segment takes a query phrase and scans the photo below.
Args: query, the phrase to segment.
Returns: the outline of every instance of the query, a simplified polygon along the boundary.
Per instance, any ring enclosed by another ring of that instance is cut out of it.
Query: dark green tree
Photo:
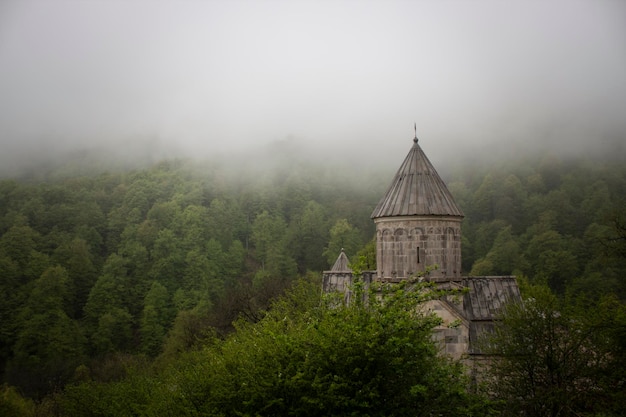
[[[294,278],[297,266],[295,261],[290,255],[287,237],[287,227],[285,222],[280,215],[271,215],[267,212],[262,212],[255,220],[252,226],[252,241],[255,246],[255,256],[261,262],[261,267],[255,275],[255,285],[260,288],[267,282],[284,286],[284,280]]]
[[[223,199],[217,198],[212,200],[207,210],[206,227],[210,233],[210,237],[214,238],[221,244],[223,249],[227,249],[234,239],[240,239],[247,233],[247,224],[245,215],[237,203],[232,199]]]
[[[29,396],[40,397],[63,386],[83,359],[85,341],[77,323],[71,319],[66,312],[72,308],[67,304],[70,292],[68,285],[68,274],[64,268],[56,266],[49,268],[35,281],[30,295],[20,315],[22,323],[15,342],[13,359],[8,363],[7,378],[12,385],[20,386]]]
[[[85,308],[85,328],[89,337],[94,354],[99,355],[118,350],[124,351],[130,349],[132,340],[133,317],[128,310],[129,300],[133,298],[132,293],[131,281],[128,276],[127,261],[123,258],[115,254],[110,256],[105,265],[102,274],[98,279],[91,290]]]
[[[526,251],[526,260],[531,267],[527,274],[533,277],[536,282],[543,283],[547,283],[551,288],[560,293],[564,292],[567,285],[577,274],[579,270],[578,259],[572,249],[573,244],[578,243],[571,239],[567,239],[555,230],[549,230],[549,231],[539,234],[533,236],[528,245]]]
[[[622,415],[626,388],[626,369],[624,365],[624,355],[626,351],[626,307],[612,297],[591,305],[585,300],[559,299],[545,286],[533,286],[526,290],[526,297],[523,303],[508,305],[493,335],[487,337],[487,350],[493,355],[490,370],[493,385],[489,391],[503,404],[502,413],[506,416],[563,416],[598,415],[615,416]]]
[[[500,231],[495,239],[492,247],[485,257],[480,259],[474,263],[470,275],[476,276],[491,275],[510,275],[517,270],[521,270],[523,263],[518,242],[511,233],[512,227],[508,226]]]
[[[330,230],[330,239],[327,248],[324,249],[324,255],[328,263],[327,267],[332,265],[342,249],[346,252],[346,255],[350,258],[354,257],[360,245],[360,232],[352,226],[346,219],[339,219]]]
[[[88,297],[89,293],[95,282],[97,277],[97,271],[92,261],[93,257],[90,251],[86,241],[80,238],[74,238],[73,240],[65,242],[56,249],[52,260],[64,266],[68,273],[68,285],[71,291],[70,298],[73,307],[72,307],[71,317],[80,317]]]
[[[159,282],[165,286],[170,292],[175,290],[179,286],[184,274],[185,262],[185,253],[182,247],[180,238],[170,229],[162,229],[158,234],[153,249],[150,254],[152,259],[151,266],[149,273],[150,278]]]
[[[141,346],[142,351],[150,356],[156,356],[161,350],[166,333],[170,326],[173,311],[171,305],[171,301],[166,288],[162,285],[155,281],[146,295],[144,301],[144,306],[140,322],[140,334],[142,339]]]
[[[470,213],[475,221],[487,221],[494,218],[496,207],[498,189],[498,185],[492,173],[488,173],[484,178],[481,185],[476,191],[473,197],[473,202]]]
[[[306,204],[298,214],[293,217],[290,223],[288,233],[288,237],[290,252],[291,256],[297,261],[299,273],[303,273],[307,270],[312,270],[321,271],[327,267],[324,254],[324,250],[328,243],[328,217],[323,206],[316,201],[310,200]]]
[[[29,226],[25,225],[21,225],[12,227],[0,237],[0,252],[17,264],[20,269],[21,283],[37,279],[44,271],[48,266],[47,256],[39,250],[39,243],[41,236],[38,232]]]

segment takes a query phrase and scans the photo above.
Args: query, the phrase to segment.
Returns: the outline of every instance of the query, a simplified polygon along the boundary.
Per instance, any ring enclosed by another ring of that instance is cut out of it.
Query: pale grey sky
[[[104,143],[116,144],[151,136],[199,154],[266,143],[291,137],[330,149],[371,149],[370,157],[379,157],[376,142],[388,143],[395,158],[410,148],[414,121],[425,150],[437,160],[447,149],[488,151],[493,144],[507,144],[513,152],[526,143],[570,147],[616,139],[626,141],[626,2],[621,0],[513,1],[271,1],[57,0],[53,1],[1,0],[0,5],[0,152],[6,157],[19,149],[48,150],[57,147],[89,147]]]

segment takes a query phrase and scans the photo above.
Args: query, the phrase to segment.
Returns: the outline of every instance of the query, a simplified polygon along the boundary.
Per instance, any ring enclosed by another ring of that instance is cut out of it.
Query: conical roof
[[[397,172],[390,186],[385,195],[380,201],[371,216],[373,219],[382,217],[424,215],[449,216],[464,216],[462,211],[457,205],[448,189],[419,145],[416,136],[413,146]]]
[[[352,271],[349,267],[349,260],[342,247],[341,252],[330,271],[333,272],[352,272]]]

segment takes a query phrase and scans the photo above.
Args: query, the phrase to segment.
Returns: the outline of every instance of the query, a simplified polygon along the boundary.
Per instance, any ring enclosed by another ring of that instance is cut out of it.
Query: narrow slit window
[[[419,265],[420,261],[420,248],[418,245],[417,250],[417,262]]]

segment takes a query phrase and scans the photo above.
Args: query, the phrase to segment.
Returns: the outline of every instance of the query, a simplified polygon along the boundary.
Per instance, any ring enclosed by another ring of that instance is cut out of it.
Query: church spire
[[[380,201],[370,217],[375,218],[401,216],[430,215],[443,216],[454,216],[463,217],[463,213],[454,200],[451,194],[431,163],[428,159],[419,145],[415,133],[414,144],[396,174],[384,197]]]

